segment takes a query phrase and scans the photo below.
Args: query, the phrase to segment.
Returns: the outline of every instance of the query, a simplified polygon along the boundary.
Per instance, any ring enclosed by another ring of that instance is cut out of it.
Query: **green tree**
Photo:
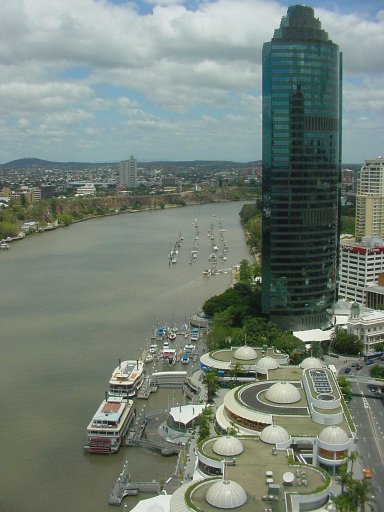
[[[61,223],[65,226],[66,226],[70,225],[73,221],[73,219],[72,215],[68,213],[64,213],[59,215],[58,218],[59,223]]]
[[[240,264],[239,275],[239,281],[240,283],[244,283],[249,285],[252,284],[253,279],[253,275],[251,266],[249,262],[245,259],[243,259]]]
[[[207,387],[207,397],[208,403],[211,403],[213,400],[218,387],[217,375],[215,371],[210,371],[204,374],[204,380]]]
[[[17,224],[15,224],[8,222],[0,222],[0,239],[1,239],[9,237],[13,237],[17,236],[19,232],[19,228]]]
[[[345,355],[357,355],[362,352],[363,348],[363,344],[356,335],[348,333],[347,331],[340,326],[336,326],[335,330],[331,337],[331,342],[330,347],[332,347],[332,351],[338,354]]]

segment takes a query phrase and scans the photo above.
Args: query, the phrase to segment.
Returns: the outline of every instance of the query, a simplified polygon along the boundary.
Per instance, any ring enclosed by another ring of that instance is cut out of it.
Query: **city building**
[[[368,284],[365,289],[366,297],[366,307],[374,309],[384,309],[384,274],[379,274],[377,284]]]
[[[94,184],[92,183],[87,183],[83,185],[78,187],[76,190],[76,195],[79,196],[92,196],[96,194],[96,188]]]
[[[327,510],[332,486],[330,475],[335,475],[338,467],[347,463],[349,455],[356,449],[356,428],[351,417],[345,414],[345,402],[333,371],[325,366],[321,360],[311,357],[304,359],[299,366],[288,365],[288,357],[268,347],[253,347],[245,345],[210,352],[201,356],[200,363],[203,372],[215,371],[220,381],[230,376],[230,371],[239,366],[243,377],[241,386],[234,387],[224,394],[215,411],[215,434],[199,442],[195,451],[197,462],[191,480],[176,490],[171,499],[170,512],[186,512],[192,508],[196,510],[235,509],[245,512],[252,509],[256,512],[268,510],[286,512],[293,510]]]
[[[326,327],[329,323],[329,313],[337,298],[337,285],[339,240],[341,144],[341,86],[342,64],[338,46],[331,41],[310,7],[297,5],[289,7],[271,41],[263,45],[263,185],[263,247],[262,302],[263,312],[281,327],[290,330],[301,330]]]
[[[339,298],[343,299],[363,305],[366,305],[366,291],[368,286],[377,284],[378,279],[380,274],[384,273],[384,239],[377,237],[366,237],[360,242],[350,242],[342,243],[340,249],[340,265],[339,288]]]
[[[135,188],[138,186],[137,179],[137,161],[132,155],[129,160],[122,161],[119,165],[119,185],[125,186],[128,188]]]
[[[378,344],[384,344],[384,311],[366,310],[360,308],[358,304],[354,303],[351,308],[351,313],[347,325],[347,329],[348,333],[356,335],[363,344],[363,351],[364,355],[369,355],[376,354],[377,352],[376,348]]]
[[[359,240],[363,237],[372,236],[384,237],[384,157],[379,157],[376,159],[370,160],[366,160],[360,171],[360,175],[357,186],[356,203],[356,232],[355,230],[356,239]]]

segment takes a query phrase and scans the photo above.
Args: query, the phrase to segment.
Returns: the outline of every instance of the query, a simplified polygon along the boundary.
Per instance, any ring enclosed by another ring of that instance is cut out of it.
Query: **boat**
[[[151,344],[149,348],[149,353],[153,355],[157,353],[157,348],[158,348],[156,344]]]
[[[176,361],[176,349],[171,348],[164,346],[162,355],[163,363],[172,364],[174,364]]]
[[[147,353],[144,359],[144,363],[148,364],[148,363],[152,362],[154,358],[152,354],[151,353]]]
[[[84,448],[86,452],[98,454],[109,454],[117,452],[122,444],[134,417],[134,412],[133,401],[121,396],[120,397],[108,396],[108,393],[106,397],[102,402],[96,412],[91,421],[87,427],[87,433],[88,441]]]
[[[200,331],[198,327],[194,327],[193,329],[192,327],[190,338],[191,341],[198,341],[200,333]]]
[[[157,341],[162,341],[164,339],[166,332],[164,327],[158,327],[156,333],[156,337],[155,337]]]
[[[0,245],[0,249],[4,250],[8,250],[10,248],[9,244],[5,243],[6,242],[1,242]]]
[[[203,271],[203,276],[209,276],[211,274],[211,270],[209,269]]]
[[[168,337],[170,341],[172,341],[176,339],[176,333],[174,331],[170,331]]]
[[[144,377],[144,362],[139,360],[126,360],[128,361],[119,362],[119,366],[115,368],[109,381],[109,396],[131,397],[135,396],[138,390],[143,383]]]
[[[190,359],[189,354],[187,353],[183,353],[181,357],[181,363],[184,364],[188,364]]]

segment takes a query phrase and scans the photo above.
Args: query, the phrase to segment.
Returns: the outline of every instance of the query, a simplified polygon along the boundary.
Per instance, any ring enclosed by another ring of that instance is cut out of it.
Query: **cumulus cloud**
[[[263,42],[270,40],[287,8],[277,0],[146,0],[145,4],[132,1],[88,0],[2,0],[0,24],[0,112],[2,116],[0,161],[18,157],[18,144],[12,149],[19,130],[24,144],[32,146],[28,154],[59,160],[73,148],[72,159],[102,160],[126,158],[127,140],[133,145],[127,150],[141,158],[227,158],[247,160],[261,158],[261,51]],[[323,26],[344,54],[344,97],[345,127],[354,131],[354,122],[365,117],[378,126],[383,116],[384,23],[383,10],[368,19],[358,13],[344,13],[336,6],[332,12],[325,9],[314,9]],[[364,151],[351,147],[355,158]],[[50,136],[55,139],[55,146],[45,143]]]

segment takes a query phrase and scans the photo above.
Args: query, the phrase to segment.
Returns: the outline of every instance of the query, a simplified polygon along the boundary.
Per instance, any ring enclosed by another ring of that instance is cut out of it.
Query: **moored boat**
[[[87,428],[88,441],[84,448],[86,452],[98,454],[109,454],[117,452],[124,440],[134,416],[134,412],[133,401],[126,398],[106,396],[93,417]]]
[[[113,371],[112,376],[109,382],[109,396],[131,397],[135,396],[142,384],[144,379],[144,362],[139,360],[129,360],[127,361],[119,362],[119,366]]]

